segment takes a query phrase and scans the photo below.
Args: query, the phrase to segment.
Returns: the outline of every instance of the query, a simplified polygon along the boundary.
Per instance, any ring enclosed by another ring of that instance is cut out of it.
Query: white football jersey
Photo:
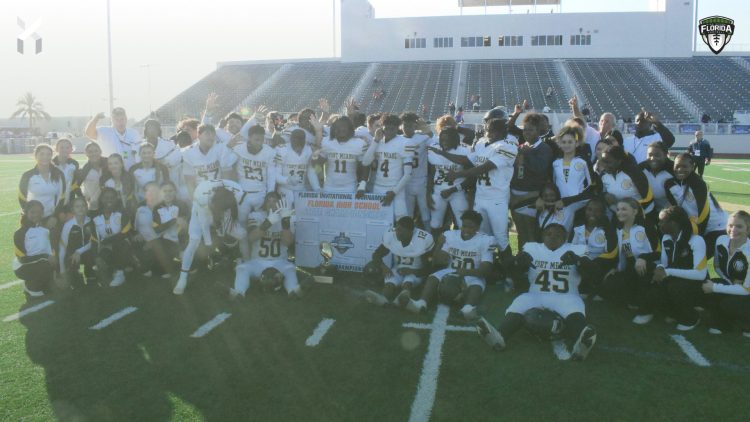
[[[427,147],[430,146],[433,139],[422,133],[415,133],[412,138],[405,138],[409,149],[413,151],[414,154],[413,169],[411,177],[410,184],[425,184],[423,179],[427,177],[428,173],[427,167],[428,153]]]
[[[323,190],[327,192],[340,192],[355,193],[357,186],[357,173],[358,165],[361,161],[367,149],[367,144],[361,138],[352,138],[344,143],[328,138],[322,139],[320,154],[327,159],[326,164],[324,187]]]
[[[586,255],[586,246],[582,245],[564,244],[554,251],[549,249],[542,243],[529,242],[523,245],[523,251],[529,254],[532,258],[533,265],[528,269],[529,293],[569,294],[578,295],[578,289],[581,280],[576,265],[562,265],[561,256],[570,250],[579,257]]]
[[[287,180],[283,187],[295,191],[302,191],[306,190],[306,178],[310,159],[312,155],[312,150],[309,145],[305,145],[300,155],[289,145],[281,145],[276,148],[275,152],[274,163],[278,172]]]
[[[282,227],[280,221],[271,226],[268,230],[263,233],[262,236],[251,245],[251,260],[258,260],[271,261],[280,260],[286,262],[288,257],[288,248],[282,244],[281,239]],[[249,213],[247,227],[259,227],[267,217],[267,213],[263,211]],[[293,222],[290,228],[294,228]]]
[[[275,189],[274,177],[272,177],[272,170],[273,163],[276,153],[273,148],[265,144],[257,154],[253,154],[248,151],[247,144],[238,144],[232,150],[234,156],[231,160],[236,171],[239,183],[246,192],[263,192],[271,191]]]
[[[404,268],[419,269],[423,268],[422,256],[432,250],[434,243],[432,235],[425,231],[417,228],[414,229],[411,241],[408,245],[404,245],[397,239],[395,229],[393,228],[383,234],[383,245],[392,253],[392,268]]]
[[[562,198],[578,195],[587,187],[591,184],[591,176],[586,161],[579,157],[574,157],[569,163],[565,163],[562,158],[556,159],[553,163],[553,179],[560,192]]]
[[[196,176],[196,185],[207,180],[214,180],[219,178],[221,170],[231,167],[233,164],[230,151],[224,145],[216,144],[205,154],[200,150],[198,141],[193,146],[188,147],[182,152],[183,166],[183,175],[188,176]]]
[[[428,156],[429,164],[434,167],[433,186],[434,190],[440,192],[456,185],[460,185],[464,180],[464,178],[459,178],[450,183],[445,180],[445,176],[451,171],[457,172],[463,170],[463,166],[459,165],[436,153],[428,150]],[[456,155],[468,156],[470,154],[470,150],[466,147],[460,144],[458,147],[446,152]]]
[[[462,239],[460,230],[452,230],[444,233],[445,241],[443,245],[442,250],[448,253],[451,258],[450,268],[455,270],[462,269],[476,269],[480,267],[481,262],[493,262],[493,246],[495,242],[493,237],[482,233],[478,233],[473,237],[467,240]]]
[[[629,231],[619,228],[617,229],[618,247],[618,270],[623,271],[626,266],[626,262],[628,258],[636,258],[643,254],[654,252],[648,238],[645,228],[639,225],[633,225]]]
[[[477,177],[476,188],[476,198],[495,200],[508,197],[510,193],[510,184],[513,174],[515,160],[518,152],[518,146],[517,142],[514,138],[509,136],[507,139],[497,141],[491,144],[484,138],[475,144],[473,153],[468,156],[475,166],[481,166],[485,161],[490,161],[494,163],[496,168],[482,175]]]
[[[397,136],[388,141],[384,140],[377,144],[374,157],[375,174],[374,185],[381,188],[391,188],[396,186],[404,174],[403,166],[413,166],[414,153],[406,138],[401,136]]]

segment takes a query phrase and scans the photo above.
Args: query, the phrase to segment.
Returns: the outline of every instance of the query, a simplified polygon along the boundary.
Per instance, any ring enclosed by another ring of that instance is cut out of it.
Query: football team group
[[[82,288],[92,285],[118,287],[134,276],[176,278],[173,293],[183,295],[195,270],[224,260],[234,266],[234,282],[228,297],[241,299],[253,284],[300,298],[305,293],[293,261],[295,192],[308,191],[382,195],[382,204],[392,206],[395,221],[363,272],[383,285],[382,290],[366,290],[367,302],[422,313],[438,301],[457,306],[490,346],[501,351],[511,336],[526,324],[556,335],[573,359],[584,359],[596,341],[596,332],[586,319],[586,301],[603,300],[633,309],[633,324],[647,324],[658,314],[676,324],[676,330],[693,330],[702,318],[711,333],[720,334],[736,325],[750,338],[749,213],[741,211],[726,215],[697,171],[694,155],[668,156],[676,138],[654,115],[643,109],[635,118],[635,132],[624,135],[615,128],[615,115],[603,113],[597,130],[588,125],[571,98],[572,116],[555,134],[546,116],[517,106],[510,112],[501,106],[486,113],[483,128],[475,132],[447,114],[430,126],[415,113],[365,115],[349,100],[346,115],[329,114],[325,100],[317,112],[309,108],[287,117],[261,107],[248,119],[235,112],[215,120],[216,96],[210,96],[201,120],[183,119],[175,135],[165,140],[159,120],[146,120],[142,133],[128,126],[124,109],[112,109],[111,126],[98,126],[102,112],[86,125],[85,165],[72,159],[73,142],[62,138],[54,146],[39,144],[34,151],[35,164],[20,180],[21,227],[15,232],[15,270],[31,300],[58,288]],[[488,283],[497,283],[516,296],[496,327],[478,314],[478,306]],[[511,224],[517,233],[518,249],[513,252],[508,238]],[[708,279],[707,262],[711,258],[718,278]]]

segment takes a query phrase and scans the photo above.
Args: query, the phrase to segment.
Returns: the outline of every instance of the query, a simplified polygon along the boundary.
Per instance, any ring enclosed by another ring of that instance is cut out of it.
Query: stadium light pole
[[[113,86],[112,63],[112,51],[111,34],[110,11],[110,0],[107,0],[107,27],[108,49],[108,68],[109,90],[109,113],[114,109],[113,99]]]

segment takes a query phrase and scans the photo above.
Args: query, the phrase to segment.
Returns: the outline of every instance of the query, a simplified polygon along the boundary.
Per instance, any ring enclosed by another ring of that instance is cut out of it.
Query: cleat
[[[476,306],[466,305],[461,309],[461,313],[464,318],[467,322],[474,322],[478,320],[479,319],[479,315]]]
[[[700,323],[700,319],[697,319],[694,324],[690,325],[682,324],[678,324],[675,328],[679,331],[690,331],[697,327]]]
[[[27,288],[24,283],[24,292],[29,295],[29,297],[35,298],[44,296],[44,292],[42,291],[34,291]]]
[[[411,312],[416,314],[420,314],[426,312],[427,307],[425,301],[420,299],[416,301],[412,299],[410,299],[406,306],[406,309]]]
[[[402,290],[396,298],[394,299],[394,303],[398,305],[399,307],[404,308],[405,308],[411,299],[409,290]]]
[[[721,330],[717,328],[709,328],[708,331],[709,334],[715,335],[719,335],[723,334],[722,330]]]
[[[499,331],[488,322],[485,318],[481,317],[478,321],[476,325],[478,333],[491,348],[496,351],[501,351],[505,349],[505,342],[502,336]]]
[[[566,345],[564,340],[559,339],[552,341],[553,352],[558,359],[562,361],[566,361],[570,360],[572,356]]]
[[[372,290],[366,290],[364,294],[365,298],[367,302],[377,306],[386,306],[389,302],[385,296]]]
[[[124,270],[118,270],[114,272],[112,280],[110,284],[108,285],[111,287],[117,287],[122,285],[125,281],[125,275],[123,271]]]
[[[645,314],[641,315],[637,315],[633,318],[632,322],[637,325],[645,325],[652,321],[652,320],[654,316],[653,314]]]
[[[596,332],[594,328],[590,326],[586,326],[581,332],[577,340],[572,349],[572,358],[576,360],[585,360],[588,355],[593,347],[596,341],[597,336]]]
[[[184,293],[187,283],[187,277],[182,277],[186,273],[182,273],[182,274],[172,292],[176,295],[181,295]]]

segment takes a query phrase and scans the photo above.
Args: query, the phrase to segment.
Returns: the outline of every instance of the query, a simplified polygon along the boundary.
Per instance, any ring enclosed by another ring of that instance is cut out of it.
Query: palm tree
[[[45,111],[42,103],[38,102],[33,94],[28,91],[24,96],[19,98],[16,105],[19,108],[11,115],[11,119],[19,117],[28,117],[29,121],[29,130],[32,132],[34,121],[42,118],[49,121],[52,117]]]

